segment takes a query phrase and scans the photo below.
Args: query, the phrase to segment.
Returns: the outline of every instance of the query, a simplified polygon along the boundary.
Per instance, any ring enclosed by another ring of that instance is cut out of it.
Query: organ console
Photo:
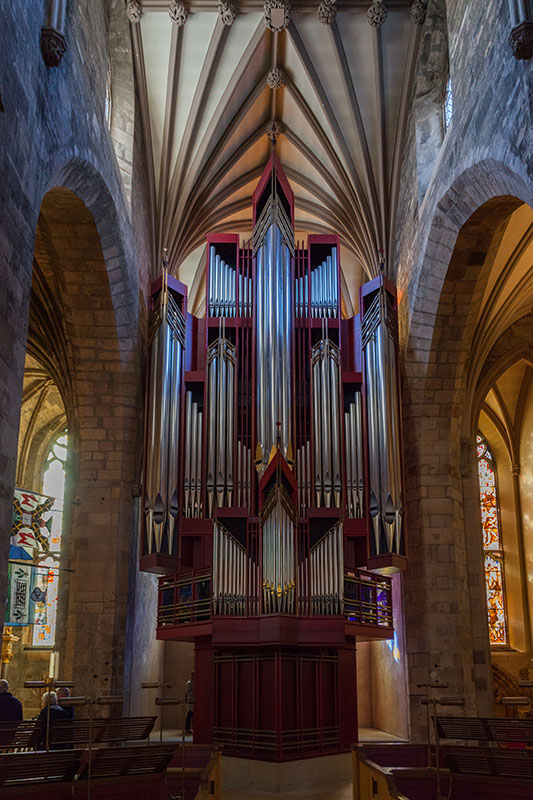
[[[187,313],[187,288],[166,272],[153,286],[145,434],[144,493],[141,569],[160,573],[157,637],[195,642],[195,741],[221,743],[228,753],[278,760],[343,751],[357,738],[355,641],[381,639],[394,636],[390,574],[405,567],[405,534],[403,524],[400,410],[397,356],[396,290],[382,275],[360,288],[360,313],[349,320],[342,315],[340,284],[340,243],[337,235],[309,235],[306,243],[295,242],[293,192],[274,153],[253,195],[253,240],[242,244],[237,234],[213,234],[208,237],[205,320]]]

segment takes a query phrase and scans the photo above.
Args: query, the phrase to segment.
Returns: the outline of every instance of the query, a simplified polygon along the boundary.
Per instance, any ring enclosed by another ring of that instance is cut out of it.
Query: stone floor
[[[340,783],[314,789],[308,789],[279,793],[235,790],[227,789],[222,794],[222,800],[266,800],[269,798],[279,800],[353,800],[352,785],[351,783]]]
[[[353,800],[353,789],[351,781],[345,780],[337,783],[330,783],[326,786],[279,792],[275,791],[260,791],[256,789],[247,789],[224,787],[222,794],[222,800],[278,800]],[[404,741],[398,737],[380,730],[372,728],[360,728],[359,733],[359,742],[383,742]],[[182,738],[181,730],[171,729],[165,729],[163,733],[163,740],[181,742]],[[149,739],[154,742],[159,741],[159,731],[154,731]],[[185,735],[185,741],[192,744],[192,735]]]
[[[392,734],[373,728],[359,728],[359,743],[377,742],[381,743],[388,742],[404,742],[405,740]]]

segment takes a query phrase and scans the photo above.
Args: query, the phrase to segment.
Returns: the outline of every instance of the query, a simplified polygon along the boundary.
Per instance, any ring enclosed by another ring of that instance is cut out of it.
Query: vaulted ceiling
[[[342,240],[343,299],[346,312],[352,314],[360,282],[378,273],[382,250],[386,260],[395,240],[395,218],[405,125],[425,4],[418,0],[361,1],[294,2],[289,14],[283,0],[270,0],[264,5],[256,0],[246,0],[237,6],[205,0],[191,0],[186,8],[175,0],[170,5],[174,20],[169,16],[169,0],[128,0],[132,32],[146,144],[150,154],[150,188],[156,256],[159,262],[163,246],[168,249],[170,269],[190,286],[192,311],[203,313],[204,238],[210,231],[233,231],[251,235],[251,194],[273,147],[266,128],[273,121],[279,123],[275,148],[294,189],[297,239],[311,232],[338,231]]]

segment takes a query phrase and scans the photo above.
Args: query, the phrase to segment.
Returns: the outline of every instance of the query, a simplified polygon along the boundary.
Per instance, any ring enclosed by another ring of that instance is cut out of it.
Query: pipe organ
[[[227,753],[279,760],[342,751],[357,739],[355,641],[393,637],[391,574],[405,567],[395,289],[382,275],[360,288],[360,314],[350,319],[342,316],[340,289],[340,243],[337,235],[309,235],[305,244],[294,240],[293,192],[274,153],[253,196],[253,235],[249,243],[230,233],[208,236],[205,320],[187,313],[187,287],[165,273],[152,287],[152,313],[145,431],[144,498],[141,569],[160,573],[157,637],[195,642],[195,742],[223,744]]]

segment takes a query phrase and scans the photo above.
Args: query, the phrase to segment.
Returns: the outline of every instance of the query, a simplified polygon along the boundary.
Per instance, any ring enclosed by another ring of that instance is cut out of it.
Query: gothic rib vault
[[[357,308],[357,290],[362,281],[379,273],[381,260],[390,276],[396,232],[396,211],[404,135],[425,3],[406,0],[383,2],[294,3],[289,12],[284,0],[271,0],[264,6],[255,0],[234,6],[196,0],[183,7],[158,0],[134,1],[129,6],[144,135],[149,157],[149,193],[157,264],[164,247],[168,248],[170,270],[189,286],[192,313],[204,314],[205,236],[209,231],[233,230],[247,236],[252,232],[248,198],[267,160],[271,143],[266,133],[268,123],[279,121],[277,152],[296,193],[296,235],[338,230],[342,239],[343,311],[350,316]]]

